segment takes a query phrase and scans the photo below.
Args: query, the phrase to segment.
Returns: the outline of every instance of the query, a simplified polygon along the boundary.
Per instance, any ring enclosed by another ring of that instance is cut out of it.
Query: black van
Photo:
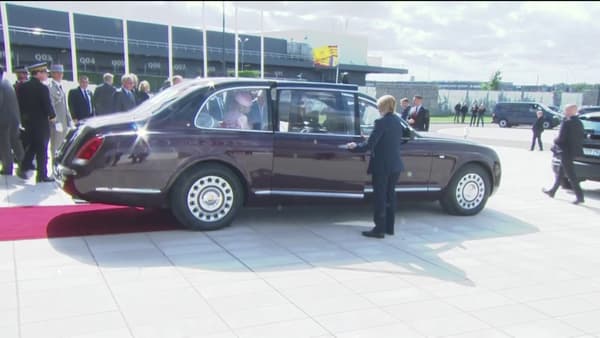
[[[532,102],[502,102],[496,104],[493,110],[492,115],[493,123],[497,123],[502,128],[520,125],[533,125],[537,118],[536,112],[541,109],[544,113],[544,129],[552,129],[561,123],[562,115],[552,110],[543,104]]]

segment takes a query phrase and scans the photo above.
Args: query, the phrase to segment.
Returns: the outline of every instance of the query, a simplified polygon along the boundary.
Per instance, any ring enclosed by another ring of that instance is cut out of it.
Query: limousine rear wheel
[[[473,215],[479,213],[484,207],[490,194],[491,185],[489,175],[481,166],[473,164],[469,164],[458,170],[447,187],[440,202],[445,211],[451,214],[460,215]]]
[[[176,218],[186,227],[192,230],[215,230],[228,226],[234,218],[242,204],[243,194],[243,188],[237,176],[225,167],[217,165],[210,165],[190,170],[177,180],[171,195],[171,209]]]

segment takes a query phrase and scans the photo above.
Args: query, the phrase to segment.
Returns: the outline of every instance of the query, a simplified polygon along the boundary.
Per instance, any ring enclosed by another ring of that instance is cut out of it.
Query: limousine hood
[[[458,147],[464,150],[470,149],[474,151],[487,153],[491,155],[496,158],[498,157],[497,152],[491,147],[472,140],[459,138],[455,138],[439,136],[439,134],[431,134],[437,136],[432,136],[426,135],[429,133],[420,133],[421,139],[436,143],[436,144],[441,145],[445,144],[451,147]]]
[[[448,137],[442,136],[440,136],[440,134],[428,132],[419,132],[419,136],[420,135],[422,139],[424,139],[437,142],[448,143],[459,144],[478,145],[482,145],[472,140],[462,138],[458,138],[447,136]]]

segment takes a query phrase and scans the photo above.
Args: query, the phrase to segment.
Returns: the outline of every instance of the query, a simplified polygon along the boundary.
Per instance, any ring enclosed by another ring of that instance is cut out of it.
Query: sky
[[[226,31],[234,32],[234,7],[238,7],[237,27],[240,33],[256,34],[260,32],[260,10],[265,12],[263,27],[265,32],[308,29],[326,34],[345,34],[368,39],[368,55],[381,57],[383,66],[409,69],[409,74],[397,78],[407,80],[411,77],[418,81],[487,81],[496,70],[501,70],[504,81],[519,84],[551,84],[564,82],[571,83],[600,83],[600,3],[590,2],[262,2],[216,2],[208,1],[204,4],[207,29],[222,30],[222,6],[226,11]],[[25,2],[18,4],[96,15],[202,28],[202,2],[65,2]]]

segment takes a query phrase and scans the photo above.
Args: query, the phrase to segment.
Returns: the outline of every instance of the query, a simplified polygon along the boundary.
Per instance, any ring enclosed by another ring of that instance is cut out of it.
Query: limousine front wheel
[[[462,168],[456,173],[447,187],[440,202],[445,211],[451,214],[462,215],[473,215],[478,213],[483,209],[490,194],[491,185],[489,175],[482,167],[478,165],[471,164]]]
[[[176,218],[186,227],[192,230],[214,230],[228,226],[232,221],[242,204],[243,188],[237,176],[228,169],[217,165],[210,165],[190,170],[177,180],[171,195],[171,209]]]

